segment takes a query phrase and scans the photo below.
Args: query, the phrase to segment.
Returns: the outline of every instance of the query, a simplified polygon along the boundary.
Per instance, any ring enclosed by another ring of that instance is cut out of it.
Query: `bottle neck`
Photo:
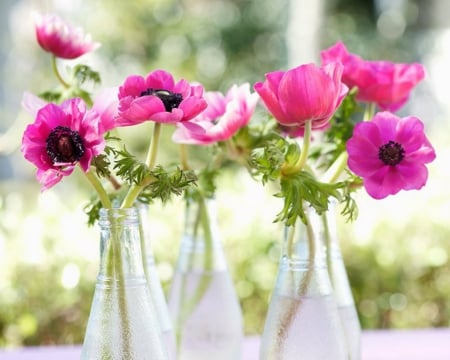
[[[301,269],[313,267],[326,267],[326,257],[325,248],[321,231],[322,226],[321,221],[321,217],[313,210],[306,210],[307,223],[306,224],[299,220],[292,226],[285,227],[284,240],[282,250],[282,263],[291,268],[297,268]]]
[[[101,209],[99,222],[100,230],[100,249],[101,257],[99,275],[99,279],[107,280],[122,281],[128,279],[140,279],[144,280],[144,271],[142,262],[141,239],[139,216],[136,208],[130,208],[122,209],[115,208],[111,209]]]
[[[324,239],[324,243],[327,249],[327,255],[331,257],[341,257],[340,247],[338,239],[337,226],[337,206],[336,201],[331,200],[329,204],[328,211],[321,215],[321,219],[320,236]]]
[[[184,234],[186,239],[190,242],[194,242],[201,246],[208,246],[208,243],[215,247],[219,241],[219,235],[217,217],[217,212],[215,199],[211,198],[200,198],[194,200],[189,198],[186,202],[185,215]]]
[[[216,203],[214,198],[204,198],[201,197],[193,199],[186,199],[185,220],[183,235],[181,243],[181,252],[186,255],[180,257],[178,266],[185,269],[199,269],[206,271],[225,269],[226,265],[225,259],[222,250],[218,225],[216,207]]]

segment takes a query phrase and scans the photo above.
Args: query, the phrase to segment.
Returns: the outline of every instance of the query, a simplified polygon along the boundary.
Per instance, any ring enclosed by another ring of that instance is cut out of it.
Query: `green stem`
[[[335,183],[338,179],[342,172],[343,172],[347,165],[348,155],[346,151],[345,151],[340,154],[325,173],[322,178],[322,182],[327,183]]]
[[[320,217],[322,218],[323,230],[323,234],[325,245],[326,255],[326,259],[328,271],[331,279],[333,279],[333,270],[331,264],[331,257],[332,259],[331,253],[332,249],[331,248],[331,236],[329,227],[328,218],[326,213],[325,213]]]
[[[374,103],[371,103],[367,104],[363,117],[363,121],[370,121],[373,117],[375,113],[376,108],[376,104]]]
[[[115,253],[115,260],[114,264],[116,273],[118,277],[117,289],[118,297],[119,315],[120,315],[122,331],[123,351],[124,354],[131,354],[130,349],[130,338],[131,330],[127,306],[126,290],[125,283],[125,279],[122,262],[122,251],[120,241],[120,237],[116,238],[117,235],[113,229],[114,234],[112,237],[113,242],[112,246]]]
[[[86,177],[89,181],[96,191],[104,208],[112,208],[112,205],[108,195],[106,191],[97,176],[90,170],[89,171],[85,173]]]
[[[308,243],[308,260],[306,272],[302,278],[300,284],[297,284],[297,271],[290,270],[291,279],[292,285],[295,290],[295,298],[301,297],[306,295],[311,282],[314,271],[315,263],[315,256],[316,250],[313,230],[310,222],[308,218],[306,225],[306,240]],[[292,301],[280,316],[276,342],[278,349],[274,350],[273,354],[281,354],[285,339],[288,335],[290,327],[301,305],[301,301]],[[286,247],[286,255],[289,262],[295,250],[295,241],[296,223],[289,228]],[[290,263],[289,267],[293,265]]]
[[[187,145],[185,144],[181,144],[179,145],[180,161],[182,170],[188,170],[190,169],[188,161],[188,152]]]
[[[152,137],[146,159],[145,163],[150,171],[155,165],[157,156],[157,152],[161,133],[161,123],[155,122],[154,124]],[[125,208],[132,207],[139,194],[146,185],[144,180],[141,184],[134,184],[131,186],[122,203],[121,208]]]
[[[300,172],[304,167],[306,163],[309,154],[309,150],[311,142],[312,122],[311,120],[308,120],[305,124],[304,140],[300,155],[297,161],[292,168],[288,166],[283,172],[285,175],[294,174]]]
[[[65,81],[62,77],[58,69],[56,59],[57,59],[56,56],[52,56],[52,68],[54,73],[58,80],[65,88],[69,88],[70,86],[70,84]]]
[[[147,156],[145,163],[148,167],[150,169],[151,169],[155,166],[157,155],[161,133],[162,126],[160,122],[155,122],[154,124],[152,138]]]

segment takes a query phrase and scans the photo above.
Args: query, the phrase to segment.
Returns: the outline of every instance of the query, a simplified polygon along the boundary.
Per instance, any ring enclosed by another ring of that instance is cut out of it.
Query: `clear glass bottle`
[[[361,360],[361,328],[348,277],[341,251],[338,237],[336,217],[336,202],[331,202],[328,213],[322,214],[323,226],[323,235],[327,249],[327,260],[328,268],[340,316],[342,321],[345,337],[348,345],[350,360]]]
[[[171,360],[176,360],[176,354],[175,337],[166,299],[157,270],[151,242],[151,229],[149,215],[149,208],[147,204],[140,203],[138,207],[141,225],[141,243],[144,269],[152,298],[156,308],[156,312],[161,328],[162,337],[167,349],[169,358]]]
[[[286,228],[277,278],[269,306],[261,342],[260,360],[348,360],[348,354],[337,306],[327,268],[326,261],[325,247],[317,232],[320,225],[320,218],[314,211],[308,211],[308,225],[303,224],[299,219],[295,225]]]
[[[101,359],[116,360],[168,360],[167,354],[162,338],[158,320],[156,316],[155,309],[143,269],[138,211],[134,208],[128,209],[101,209],[99,222],[100,230],[100,267],[81,355],[82,360],[97,360]]]
[[[184,234],[181,241],[180,250],[177,265],[169,295],[169,309],[174,323],[177,346],[177,360],[237,360],[241,358],[241,349],[243,338],[243,325],[241,309],[227,265],[219,235],[215,205],[215,200],[199,198],[195,200],[186,200],[186,214]]]

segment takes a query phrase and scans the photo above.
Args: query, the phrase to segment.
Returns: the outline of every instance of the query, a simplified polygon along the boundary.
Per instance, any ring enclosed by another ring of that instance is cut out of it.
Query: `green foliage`
[[[87,82],[90,82],[95,85],[100,84],[101,80],[99,73],[91,69],[88,65],[78,64],[71,70],[71,77],[73,81],[66,87],[59,87],[55,89],[45,91],[39,94],[39,97],[48,102],[59,103],[67,99],[77,97],[83,99],[88,104],[92,104],[92,99],[90,93],[81,87]]]
[[[192,171],[184,171],[178,167],[173,170],[168,170],[160,166],[157,166],[149,172],[149,177],[151,179],[139,196],[139,201],[146,203],[151,203],[155,198],[159,199],[162,203],[166,203],[170,199],[172,195],[181,195],[186,190],[194,184],[196,184],[197,178],[196,174]]]
[[[337,190],[342,187],[342,183],[330,184],[318,182],[309,172],[301,171],[286,177],[281,178],[280,183],[281,191],[274,196],[283,198],[284,202],[283,209],[277,215],[275,221],[282,222],[289,226],[294,225],[298,217],[305,223],[308,221],[305,212],[305,208],[309,206],[313,207],[319,215],[328,210],[329,197],[333,197],[339,200],[341,196]]]
[[[92,226],[96,224],[96,223],[99,218],[100,209],[103,207],[101,201],[95,198],[96,199],[91,199],[91,201],[84,207],[84,211],[87,215],[88,216],[88,220],[87,222],[88,226]]]
[[[89,66],[82,64],[78,64],[73,68],[72,73],[72,77],[74,80],[74,82],[78,88],[81,88],[84,83],[88,81],[92,82],[93,84],[97,85],[101,83],[101,78],[99,72],[92,70]]]

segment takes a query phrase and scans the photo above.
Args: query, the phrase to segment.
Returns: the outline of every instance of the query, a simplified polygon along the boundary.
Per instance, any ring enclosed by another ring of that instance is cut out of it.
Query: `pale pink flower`
[[[341,75],[344,67],[339,63],[334,63],[322,67],[318,67],[313,64],[302,65],[287,71],[277,71],[266,74],[266,78],[265,82],[258,82],[253,86],[270,112],[280,124],[287,126],[303,126],[308,120],[312,120],[312,128],[321,128],[329,121],[347,93],[348,89],[341,81]]]
[[[207,104],[203,96],[203,87],[200,85],[190,85],[189,82],[183,79],[175,83],[173,76],[169,73],[163,70],[155,70],[145,77],[134,75],[127,77],[122,86],[119,87],[119,104],[117,122],[118,126],[131,126],[146,121],[151,121],[163,123],[176,123],[191,120],[206,108]]]
[[[348,52],[345,46],[341,41],[331,47],[321,52],[321,56],[323,64],[339,61],[344,65],[344,71],[342,77],[342,81],[351,88],[358,87],[357,99],[364,102],[375,103],[383,110],[395,111],[402,107],[408,99],[413,88],[424,78],[425,74],[423,66],[417,63],[408,64],[402,63],[395,63],[387,61],[367,61],[362,59],[358,56]]]
[[[221,141],[226,141],[239,131],[238,130],[247,125],[253,115],[258,99],[258,94],[250,92],[250,85],[247,83],[240,86],[234,85],[230,88],[226,95],[219,92],[207,92],[205,96],[208,106],[205,110],[193,120],[186,122],[177,123],[177,129],[173,136],[173,140],[178,143],[205,145]]]
[[[81,28],[76,28],[66,23],[57,16],[52,14],[40,15],[42,14],[37,14],[35,18],[35,31],[38,42],[42,49],[53,54],[54,56],[65,59],[75,59],[86,53],[97,49],[100,45],[99,43],[93,42],[90,35],[85,35]]]
[[[382,112],[376,114],[373,120],[356,124],[353,135],[347,142],[348,160],[348,166],[355,174],[363,178],[365,188],[369,195],[378,200],[397,193],[402,189],[406,190],[419,189],[425,185],[428,175],[428,171],[425,165],[435,159],[435,152],[424,132],[424,125],[420,120],[412,116],[401,118],[389,112]]]

